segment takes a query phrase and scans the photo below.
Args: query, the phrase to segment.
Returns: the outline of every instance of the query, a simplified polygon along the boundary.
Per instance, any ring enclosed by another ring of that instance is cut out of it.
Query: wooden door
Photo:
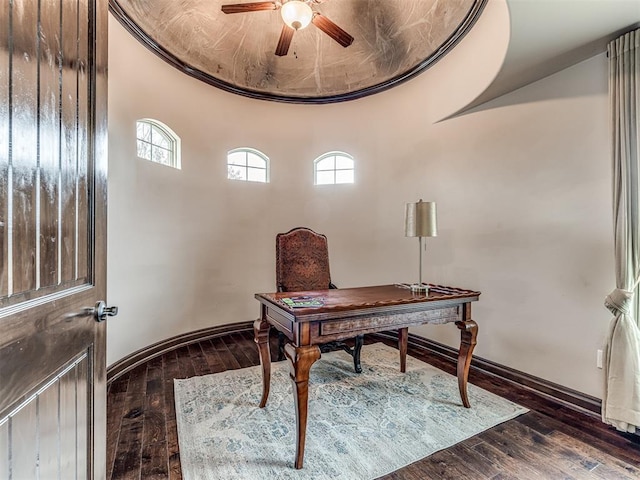
[[[0,479],[101,478],[105,476],[106,375],[105,370],[105,324],[94,320],[93,307],[106,295],[106,94],[107,0],[0,0]]]

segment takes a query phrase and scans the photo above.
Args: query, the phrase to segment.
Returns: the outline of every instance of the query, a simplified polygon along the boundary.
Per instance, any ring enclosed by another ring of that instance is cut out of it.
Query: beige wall
[[[259,310],[252,293],[274,290],[274,236],[302,224],[328,235],[333,281],[341,287],[415,281],[417,276],[417,240],[403,237],[403,205],[419,198],[438,201],[439,237],[426,240],[425,277],[430,281],[483,291],[473,315],[481,327],[477,355],[599,397],[601,371],[595,368],[596,349],[600,348],[609,318],[601,302],[614,285],[607,121],[606,57],[600,55],[497,100],[483,111],[436,123],[448,101],[458,109],[460,101],[441,79],[449,66],[444,60],[424,74],[387,92],[351,102],[321,106],[288,105],[242,98],[211,87],[179,73],[148,52],[111,19],[110,34],[109,302],[120,306],[120,314],[108,321],[108,364],[156,341],[199,328],[255,319]],[[135,158],[135,119],[156,118],[171,127],[182,139],[182,171],[175,170]],[[271,181],[268,185],[226,181],[225,160],[227,150],[244,146],[257,148],[271,157]],[[328,150],[343,150],[356,157],[356,185],[313,187],[312,160]],[[459,338],[455,326],[417,328],[415,332],[454,346]],[[491,74],[491,68],[477,81],[483,89]]]

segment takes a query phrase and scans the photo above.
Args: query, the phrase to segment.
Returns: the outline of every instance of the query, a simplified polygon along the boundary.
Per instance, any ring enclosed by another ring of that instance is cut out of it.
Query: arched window
[[[137,142],[137,156],[144,159],[157,163],[169,166],[177,169],[181,169],[180,154],[180,138],[168,127],[157,120],[149,119],[141,119],[136,122]]]
[[[329,152],[317,158],[314,162],[314,185],[354,183],[354,167],[355,163],[352,156],[343,152]]]
[[[228,152],[227,157],[227,178],[233,180],[249,181],[267,183],[269,182],[269,158],[264,154],[257,150],[249,148],[238,148]]]

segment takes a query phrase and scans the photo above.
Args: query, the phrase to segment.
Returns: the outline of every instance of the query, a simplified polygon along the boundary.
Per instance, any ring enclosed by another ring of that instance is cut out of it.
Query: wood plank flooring
[[[470,382],[529,408],[530,412],[381,478],[388,480],[463,479],[488,479],[497,480],[520,479],[640,479],[640,437],[616,432],[596,419],[560,405],[535,393],[492,376],[471,371]],[[181,473],[174,404],[173,379],[218,372],[260,364],[252,332],[229,334],[180,348],[144,363],[109,384],[108,395],[107,476],[112,479],[182,479]],[[410,346],[408,354],[455,375],[453,364]],[[277,350],[274,336],[271,350],[274,357]],[[371,343],[381,338],[367,337],[364,343]],[[395,347],[390,340],[383,341]]]

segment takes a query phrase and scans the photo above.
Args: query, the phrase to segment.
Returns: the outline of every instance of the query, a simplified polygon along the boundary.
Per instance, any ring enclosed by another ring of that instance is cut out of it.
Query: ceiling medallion
[[[446,54],[467,32],[477,19],[488,0],[404,0],[397,2],[374,0],[299,0],[231,3],[227,0],[110,0],[110,10],[130,33],[160,57],[185,73],[224,90],[248,97],[292,103],[331,103],[359,98],[393,87],[420,73]],[[312,23],[316,28],[304,28]]]

